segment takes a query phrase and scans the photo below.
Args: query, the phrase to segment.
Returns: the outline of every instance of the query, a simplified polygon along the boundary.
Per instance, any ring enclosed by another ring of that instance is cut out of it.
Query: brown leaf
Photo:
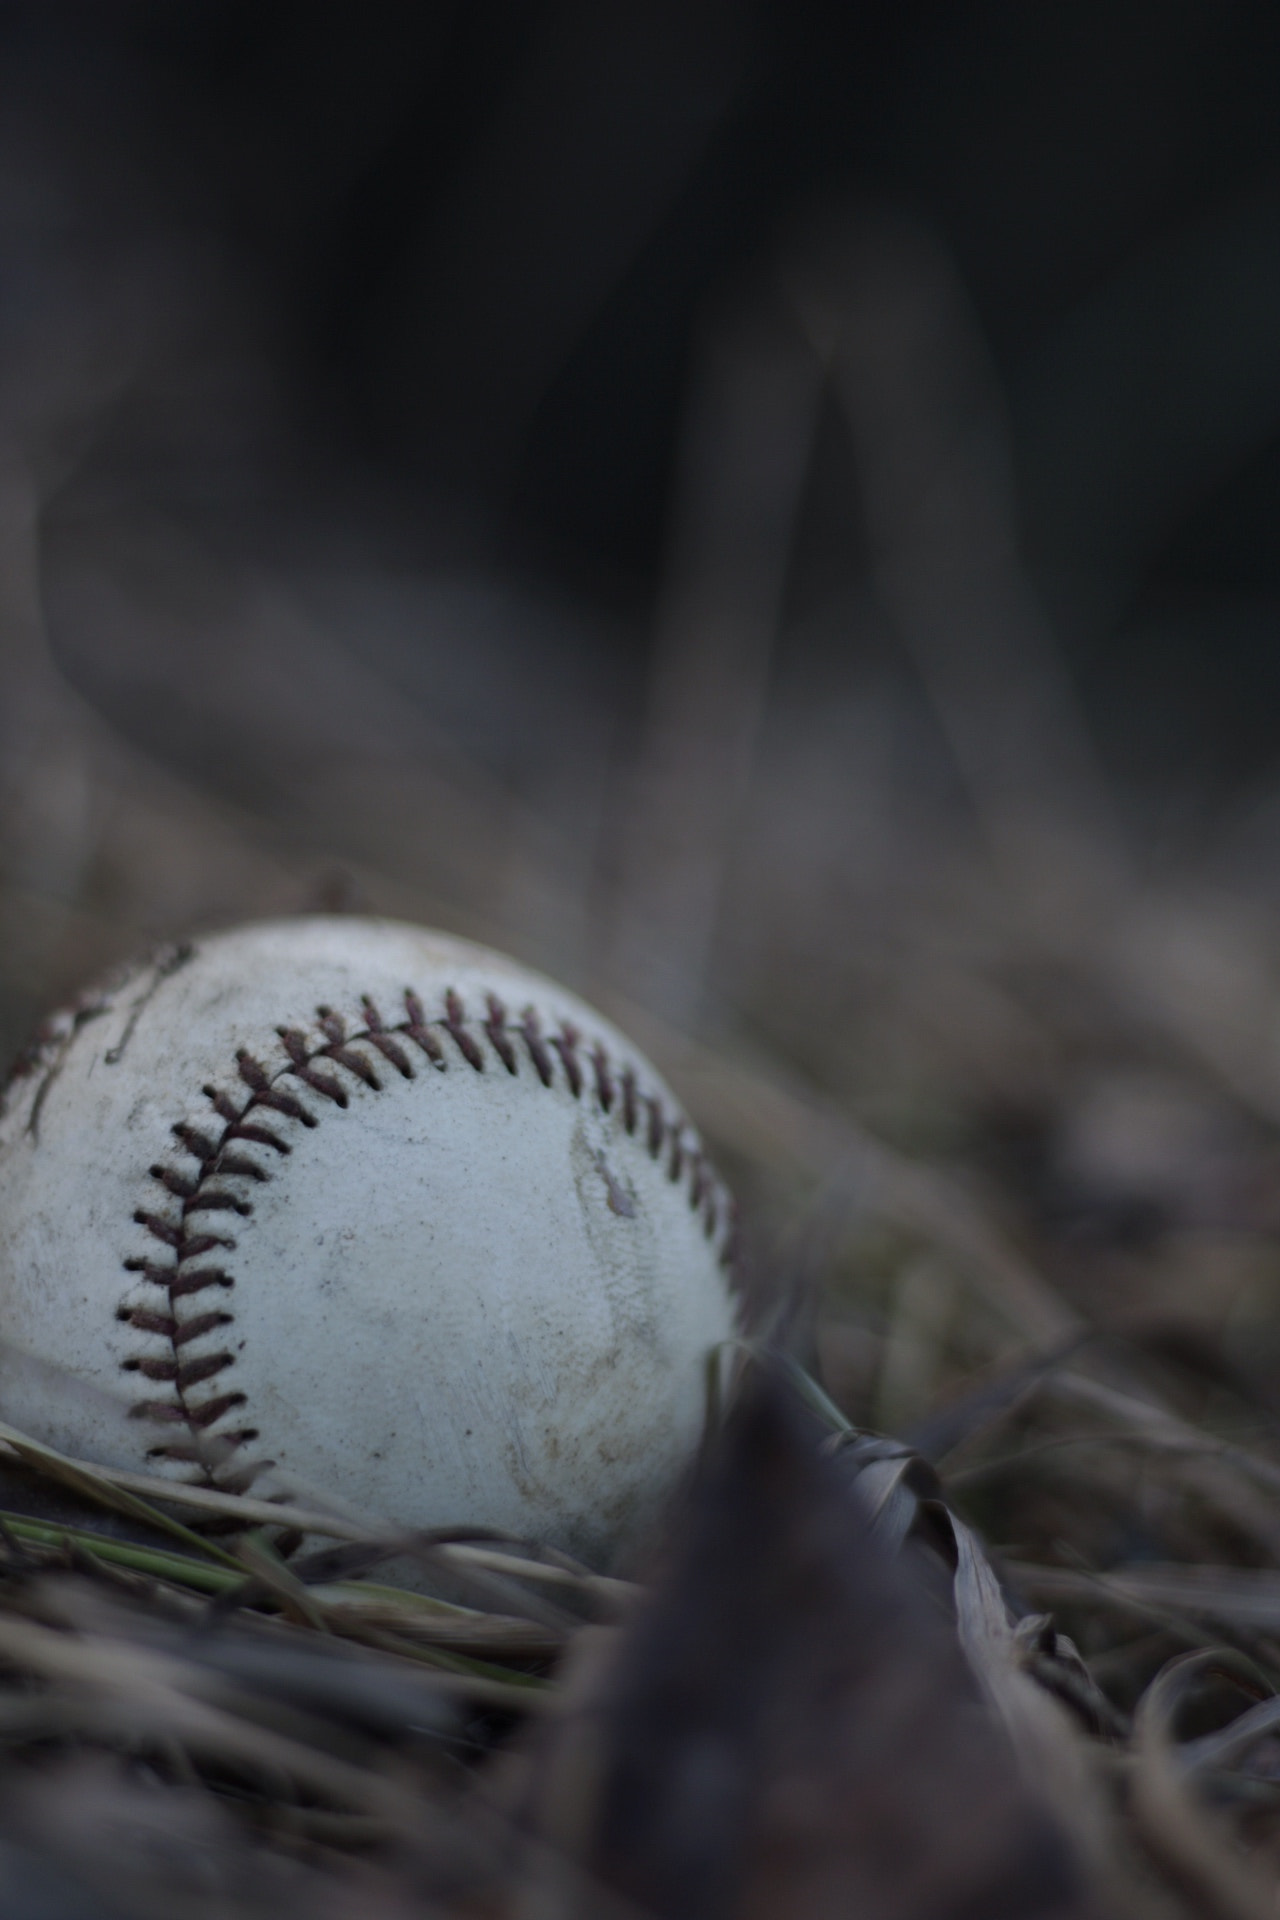
[[[633,1909],[669,1920],[844,1920],[1049,1920],[1093,1912],[1068,1840],[1022,1781],[1005,1738],[989,1719],[947,1621],[906,1559],[890,1560],[831,1466],[819,1457],[806,1419],[776,1380],[762,1379],[741,1404],[683,1514],[656,1594],[625,1629],[603,1672],[586,1678],[584,1704],[569,1716],[542,1774],[536,1805],[541,1830]]]

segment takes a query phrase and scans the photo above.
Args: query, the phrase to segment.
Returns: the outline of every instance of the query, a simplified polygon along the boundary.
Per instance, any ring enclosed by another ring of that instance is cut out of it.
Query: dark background
[[[200,256],[211,381],[238,352],[252,356],[256,390],[202,396],[215,418],[151,421],[151,484],[256,519],[263,502],[291,523],[358,492],[372,536],[424,555],[527,567],[630,617],[644,612],[654,591],[691,336],[708,299],[756,274],[817,205],[885,199],[927,222],[950,250],[1011,400],[1027,548],[1046,574],[1108,576],[1105,607],[1068,634],[1073,664],[1115,756],[1233,777],[1271,757],[1266,707],[1277,690],[1268,599],[1275,593],[1280,269],[1277,181],[1280,20],[1267,5],[710,5],[34,5],[3,10],[7,121],[31,171],[48,170],[60,205],[33,240],[96,265],[129,249]],[[9,328],[40,324],[24,302],[27,262],[9,256]]]

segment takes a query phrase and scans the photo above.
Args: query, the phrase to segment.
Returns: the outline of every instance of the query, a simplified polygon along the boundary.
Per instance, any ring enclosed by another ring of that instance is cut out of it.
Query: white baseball
[[[736,1327],[726,1265],[730,1204],[668,1088],[617,1030],[568,992],[495,953],[440,934],[377,920],[310,918],[248,926],[154,956],[52,1020],[10,1084],[0,1116],[0,1416],[74,1456],[242,1489],[314,1498],[317,1488],[370,1517],[408,1526],[485,1525],[540,1539],[604,1564],[651,1521],[696,1445],[704,1412],[707,1357]],[[48,1396],[48,1366],[68,1372],[84,1391]]]

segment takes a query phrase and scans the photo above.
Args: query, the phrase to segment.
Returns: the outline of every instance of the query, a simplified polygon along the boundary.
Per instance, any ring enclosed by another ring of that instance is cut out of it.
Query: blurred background
[[[263,913],[355,909],[433,922],[502,946],[605,1003],[671,1073],[746,1198],[757,1267],[789,1285],[796,1333],[856,1418],[904,1431],[984,1367],[1098,1326],[1142,1338],[1203,1412],[1206,1394],[1268,1419],[1280,1335],[1280,287],[1280,13],[1226,0],[840,5],[811,0],[474,0],[470,6],[34,0],[0,9],[0,1032],[11,1051],[46,1007],[141,944]],[[1212,1335],[1213,1379],[1186,1373]]]

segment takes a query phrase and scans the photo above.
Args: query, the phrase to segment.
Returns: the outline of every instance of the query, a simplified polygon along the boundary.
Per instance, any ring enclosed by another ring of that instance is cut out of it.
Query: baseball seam
[[[633,1065],[616,1063],[599,1040],[590,1045],[568,1020],[546,1033],[537,1010],[529,1005],[514,1024],[498,995],[486,996],[487,1019],[470,1023],[461,996],[452,988],[443,995],[444,1014],[430,1020],[417,993],[404,990],[404,1019],[387,1025],[370,996],[361,999],[363,1024],[353,1028],[329,1006],[315,1014],[324,1040],[314,1046],[296,1026],[276,1029],[288,1062],[273,1073],[245,1048],[236,1053],[236,1071],[247,1098],[207,1085],[203,1090],[220,1125],[209,1131],[183,1122],[171,1128],[177,1143],[196,1163],[194,1175],[158,1162],[148,1172],[166,1196],[153,1207],[139,1207],[133,1218],[167,1253],[129,1257],[124,1267],[156,1291],[151,1303],[121,1305],[117,1317],[162,1345],[124,1359],[123,1368],[171,1389],[171,1398],[139,1398],[129,1413],[177,1431],[147,1451],[153,1457],[191,1465],[210,1483],[240,1491],[271,1463],[265,1460],[236,1467],[231,1456],[260,1436],[253,1426],[222,1428],[219,1424],[245,1407],[246,1397],[221,1379],[236,1362],[226,1334],[235,1316],[224,1304],[183,1316],[183,1303],[215,1292],[225,1300],[236,1283],[226,1266],[208,1256],[235,1252],[235,1240],[210,1222],[209,1216],[251,1217],[255,1206],[226,1181],[267,1182],[273,1174],[262,1154],[279,1160],[293,1151],[271,1116],[313,1128],[319,1123],[312,1105],[281,1082],[294,1081],[320,1102],[346,1108],[350,1097],[336,1067],[376,1092],[383,1088],[379,1064],[410,1080],[424,1061],[437,1072],[450,1070],[447,1038],[464,1064],[480,1075],[491,1062],[515,1077],[525,1057],[542,1087],[552,1089],[559,1078],[574,1099],[590,1098],[665,1167],[672,1184],[684,1183],[689,1204],[730,1265],[732,1205],[687,1121],[641,1087]]]

